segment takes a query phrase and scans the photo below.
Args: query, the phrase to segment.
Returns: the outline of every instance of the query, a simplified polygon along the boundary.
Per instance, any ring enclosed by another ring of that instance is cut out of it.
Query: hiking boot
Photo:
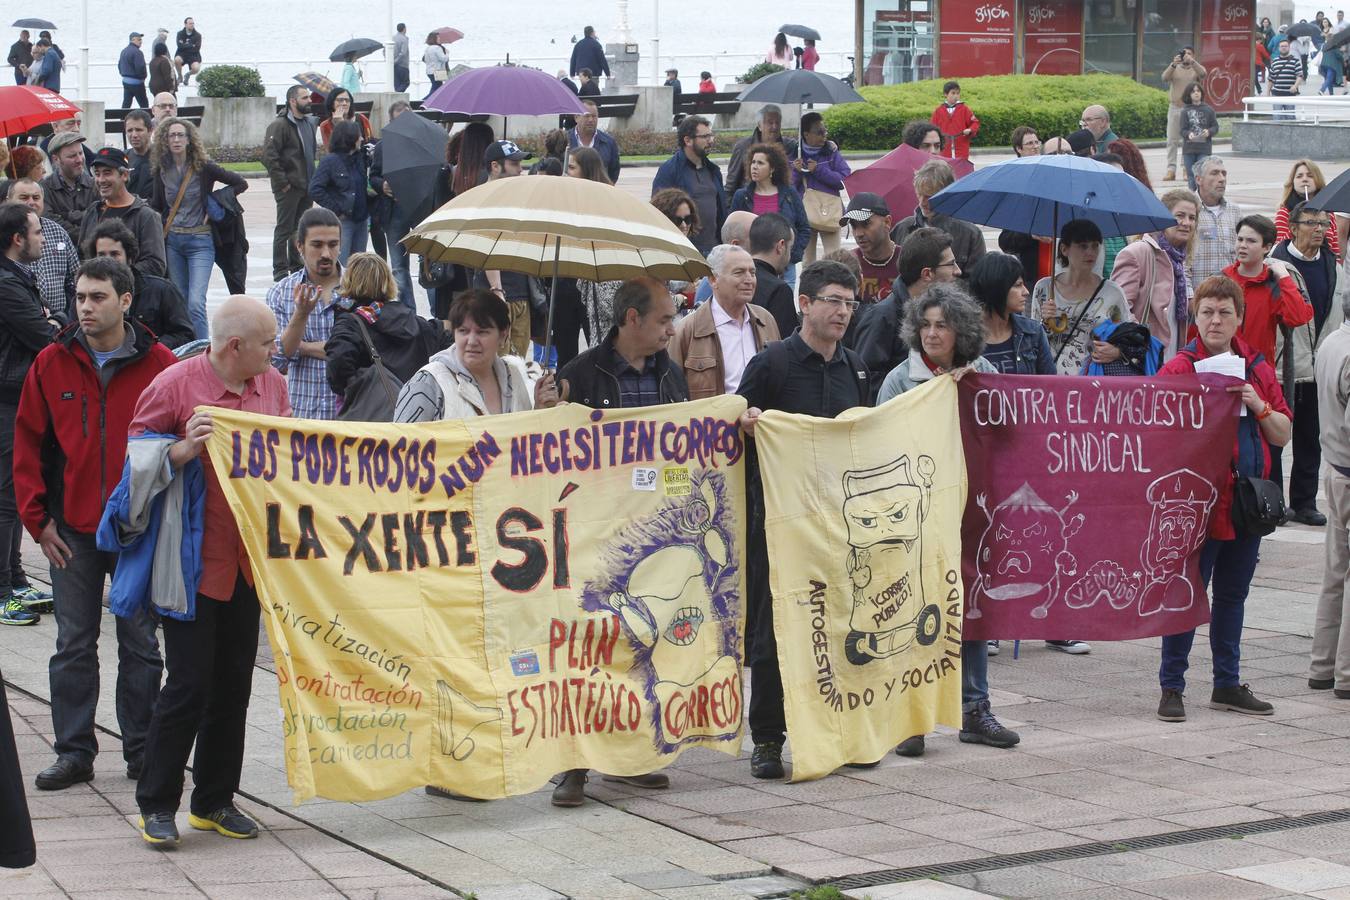
[[[1089,643],[1079,640],[1048,640],[1044,642],[1048,648],[1060,651],[1072,655],[1082,655],[1090,653],[1091,647]]]
[[[1308,687],[1313,690],[1331,690],[1334,686],[1334,678],[1320,679],[1308,678]]]
[[[1166,181],[1172,181],[1176,180],[1176,171],[1175,167],[1169,167],[1166,171],[1164,179]]]
[[[997,640],[989,640],[986,642],[987,646],[987,655],[991,657],[999,655],[1000,649],[1000,642]]]
[[[255,838],[258,833],[258,824],[231,804],[203,816],[189,814],[188,821],[190,826],[198,830],[213,830],[224,836],[239,839]]]
[[[59,757],[54,764],[43,770],[35,778],[35,786],[42,790],[62,790],[79,783],[93,781],[94,771],[91,764],[81,762],[72,756]]]
[[[1242,685],[1222,688],[1216,687],[1212,691],[1210,706],[1215,709],[1228,710],[1250,715],[1257,715],[1264,716],[1273,714],[1273,705],[1255,697],[1248,685]]]
[[[17,626],[34,625],[40,621],[40,615],[25,608],[21,601],[16,598],[11,597],[0,610],[0,624]]]
[[[777,742],[755,743],[751,759],[751,773],[753,777],[760,779],[779,779],[785,777],[785,771],[782,761],[782,745]]]
[[[585,802],[584,787],[587,781],[587,769],[574,769],[566,772],[552,793],[551,799],[552,805],[567,808],[579,807]]]
[[[1171,722],[1184,722],[1186,718],[1182,692],[1176,690],[1163,688],[1160,702],[1157,712],[1157,717],[1161,720]]]
[[[924,735],[916,735],[902,741],[895,749],[895,754],[904,757],[920,757],[924,755],[925,751],[925,739]]]
[[[148,815],[142,815],[139,821],[143,839],[153,845],[177,844],[179,840],[179,834],[175,822],[174,813],[153,813]]]
[[[645,789],[664,789],[669,787],[669,777],[665,773],[657,772],[632,776],[602,775],[605,781],[622,783]]]
[[[959,738],[962,743],[981,743],[993,747],[1005,749],[1013,747],[1020,742],[1020,736],[1000,723],[991,712],[988,700],[977,701],[974,709],[964,713]]]
[[[14,598],[20,602],[27,610],[37,613],[54,613],[54,599],[52,594],[37,589],[31,586],[25,586],[21,588],[15,588],[12,593]]]

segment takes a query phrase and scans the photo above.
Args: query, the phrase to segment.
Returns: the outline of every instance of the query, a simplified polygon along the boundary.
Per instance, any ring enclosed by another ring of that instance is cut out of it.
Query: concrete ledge
[[[209,147],[254,148],[262,146],[266,128],[276,116],[275,100],[270,97],[203,98],[199,100],[203,108],[202,125],[199,133],[204,144]]]
[[[1308,123],[1268,121],[1254,122],[1235,121],[1232,126],[1233,130],[1232,144],[1233,152],[1271,158],[1292,160],[1306,157],[1318,161],[1333,161],[1350,159],[1350,124]]]

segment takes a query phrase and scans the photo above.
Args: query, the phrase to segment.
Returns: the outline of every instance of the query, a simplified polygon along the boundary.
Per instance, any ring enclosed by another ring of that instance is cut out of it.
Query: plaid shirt
[[[74,318],[74,302],[75,276],[80,260],[79,253],[68,233],[56,221],[40,216],[41,229],[44,241],[42,255],[38,261],[27,266],[37,282],[44,303],[50,311]]]
[[[1235,260],[1237,225],[1243,214],[1239,206],[1224,199],[1221,204],[1217,215],[1201,203],[1196,224],[1196,235],[1191,255],[1187,265],[1192,285],[1197,286],[1206,278],[1219,274]]]
[[[296,286],[307,281],[307,271],[303,268],[274,284],[267,294],[267,303],[276,316],[278,328],[274,366],[287,376],[290,399],[294,417],[327,420],[336,419],[338,396],[331,391],[327,381],[325,360],[301,356],[298,349],[295,355],[288,357],[282,356],[281,337],[291,319],[294,308],[293,294]],[[326,343],[331,335],[337,305],[342,299],[335,286],[327,303],[320,302],[309,315],[301,341]]]

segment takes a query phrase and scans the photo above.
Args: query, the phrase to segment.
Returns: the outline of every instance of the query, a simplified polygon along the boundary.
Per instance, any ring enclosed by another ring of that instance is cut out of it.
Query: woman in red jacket
[[[961,99],[961,91],[958,81],[949,81],[944,84],[943,91],[946,99],[944,103],[937,106],[929,120],[940,129],[948,148],[945,154],[954,158],[969,159],[970,138],[979,132],[980,122],[971,110]]]
[[[1237,443],[1231,452],[1233,474],[1266,478],[1271,464],[1267,444],[1287,445],[1292,433],[1292,417],[1269,361],[1237,335],[1245,310],[1244,295],[1237,283],[1224,274],[1208,278],[1195,290],[1190,311],[1199,334],[1159,371],[1159,375],[1193,374],[1198,360],[1230,352],[1242,357],[1246,365],[1246,383],[1229,387],[1227,391],[1240,394],[1247,414],[1239,419]],[[1260,535],[1237,534],[1231,518],[1234,484],[1231,478],[1221,488],[1209,522],[1209,534],[1200,556],[1200,574],[1211,595],[1210,641],[1213,659],[1213,687],[1209,706],[1250,715],[1271,715],[1274,706],[1255,697],[1239,678],[1240,645],[1246,599],[1259,557]],[[1183,695],[1188,659],[1196,632],[1192,631],[1163,637],[1160,672],[1161,699],[1157,714],[1163,721],[1185,721]]]

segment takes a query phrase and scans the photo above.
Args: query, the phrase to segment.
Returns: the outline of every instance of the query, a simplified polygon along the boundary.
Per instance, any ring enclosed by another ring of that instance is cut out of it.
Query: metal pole
[[[561,236],[555,236],[555,254],[553,268],[553,277],[550,284],[549,301],[546,322],[545,339],[541,366],[546,372],[549,368],[550,349],[552,345],[552,330],[560,257],[560,250]]]
[[[90,99],[89,92],[89,50],[88,27],[88,0],[81,0],[81,19],[79,77],[78,81],[79,87],[79,99],[86,102]]]
[[[387,22],[387,38],[384,43],[385,63],[385,90],[392,92],[395,88],[394,61],[394,40],[395,30],[393,0],[387,0],[386,6]]]
[[[660,86],[663,82],[660,60],[660,0],[654,0],[653,39],[653,83]]]

